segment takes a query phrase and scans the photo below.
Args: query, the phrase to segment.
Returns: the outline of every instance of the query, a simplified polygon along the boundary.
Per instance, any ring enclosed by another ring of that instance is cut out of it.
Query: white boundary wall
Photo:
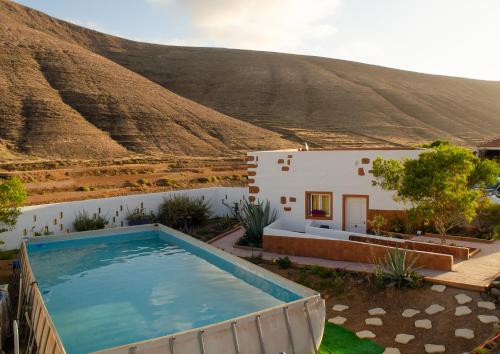
[[[223,216],[231,212],[222,202],[231,205],[235,202],[239,202],[248,195],[247,188],[241,187],[211,187],[213,188],[193,189],[123,196],[41,205],[21,207],[22,213],[19,217],[15,229],[0,234],[0,239],[6,243],[2,246],[4,250],[19,248],[23,237],[32,237],[34,232],[39,232],[47,229],[57,235],[75,231],[73,227],[73,222],[77,213],[84,210],[90,215],[101,214],[110,220],[107,228],[127,226],[126,217],[129,211],[143,207],[146,213],[152,211],[156,214],[163,201],[176,194],[187,195],[191,197],[200,197],[209,202],[211,206],[212,216]]]

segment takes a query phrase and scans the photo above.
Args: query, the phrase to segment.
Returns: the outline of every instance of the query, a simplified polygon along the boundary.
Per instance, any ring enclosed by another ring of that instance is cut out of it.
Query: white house
[[[250,152],[247,157],[249,191],[250,201],[270,201],[272,207],[277,210],[278,217],[286,222],[290,231],[304,232],[306,226],[311,225],[316,227],[362,233],[366,232],[369,220],[375,215],[381,214],[388,220],[397,216],[401,216],[404,206],[394,200],[394,193],[372,186],[373,177],[371,173],[372,161],[378,157],[389,159],[416,158],[422,149],[392,149],[381,149],[310,151],[288,150]]]

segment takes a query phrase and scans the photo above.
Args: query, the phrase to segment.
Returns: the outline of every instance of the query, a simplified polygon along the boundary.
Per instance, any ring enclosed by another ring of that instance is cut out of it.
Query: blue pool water
[[[68,353],[85,353],[169,334],[218,322],[298,299],[299,295],[237,266],[203,249],[157,230],[120,235],[105,236],[28,245],[29,259],[49,312]]]

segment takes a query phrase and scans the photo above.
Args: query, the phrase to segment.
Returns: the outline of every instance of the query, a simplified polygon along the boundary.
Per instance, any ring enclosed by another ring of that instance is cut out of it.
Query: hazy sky
[[[500,81],[500,0],[147,0],[18,0],[18,2],[71,22],[107,33],[136,40],[165,44],[253,49],[316,55],[350,60],[422,72]]]

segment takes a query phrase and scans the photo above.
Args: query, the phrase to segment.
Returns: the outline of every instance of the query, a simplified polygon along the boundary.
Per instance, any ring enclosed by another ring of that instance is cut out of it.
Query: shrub
[[[264,261],[262,257],[262,254],[257,254],[259,255],[253,255],[247,259],[250,262],[256,264],[262,264]]]
[[[145,186],[150,186],[151,184],[152,183],[148,180],[144,178],[142,178],[137,181],[138,185]]]
[[[126,218],[130,227],[132,225],[147,224],[154,223],[156,222],[156,218],[155,214],[151,211],[149,213],[145,213],[144,209],[135,208],[132,212],[129,211],[127,216]]]
[[[263,231],[265,227],[273,222],[276,218],[276,211],[271,211],[269,200],[264,204],[260,202],[254,203],[250,203],[247,199],[243,199],[242,207],[238,215],[241,224],[245,230],[245,234],[237,243],[241,245],[247,245],[261,248]]]
[[[491,203],[488,199],[484,199],[479,207],[477,215],[474,221],[474,223],[480,233],[485,234],[492,235],[494,231],[494,227],[497,225],[500,225],[500,204]]]
[[[89,192],[90,191],[90,187],[86,186],[81,186],[77,188],[77,191],[85,192]]]
[[[286,256],[284,257],[275,259],[275,263],[282,269],[286,269],[290,267],[291,265],[291,261],[288,256]]]
[[[162,178],[157,180],[156,183],[157,186],[167,187],[171,187],[178,186],[178,184],[176,180],[166,178]]]
[[[54,232],[49,231],[48,228],[43,228],[39,231],[35,231],[33,232],[33,236],[37,237],[41,236],[45,236],[54,235]]]
[[[313,265],[311,268],[311,273],[312,273],[324,279],[328,278],[332,278],[336,276],[336,274],[335,270],[323,267],[317,265]]]
[[[386,220],[383,215],[378,214],[374,216],[372,220],[369,221],[369,222],[374,229],[376,235],[379,236],[381,235],[381,228],[385,225],[386,221]]]
[[[376,282],[382,282],[385,286],[390,287],[395,286],[400,288],[409,287],[417,287],[422,285],[422,276],[416,272],[415,264],[417,260],[417,257],[408,258],[407,249],[402,250],[397,248],[389,249],[387,257],[384,263],[377,266],[376,273],[375,271]]]
[[[391,220],[391,230],[394,232],[398,233],[402,232],[404,227],[404,223],[402,219],[398,217],[397,217]]]
[[[500,240],[500,223],[499,225],[495,225],[493,228],[492,237],[494,240]]]
[[[85,210],[77,213],[76,217],[73,224],[75,229],[78,231],[84,231],[93,230],[104,229],[109,222],[105,217],[101,215],[97,215],[94,217],[90,217]]]
[[[160,222],[165,225],[177,228],[183,227],[188,219],[189,219],[193,226],[200,225],[206,222],[210,215],[210,205],[201,198],[191,198],[186,195],[175,195],[166,201],[161,205],[158,217]]]

